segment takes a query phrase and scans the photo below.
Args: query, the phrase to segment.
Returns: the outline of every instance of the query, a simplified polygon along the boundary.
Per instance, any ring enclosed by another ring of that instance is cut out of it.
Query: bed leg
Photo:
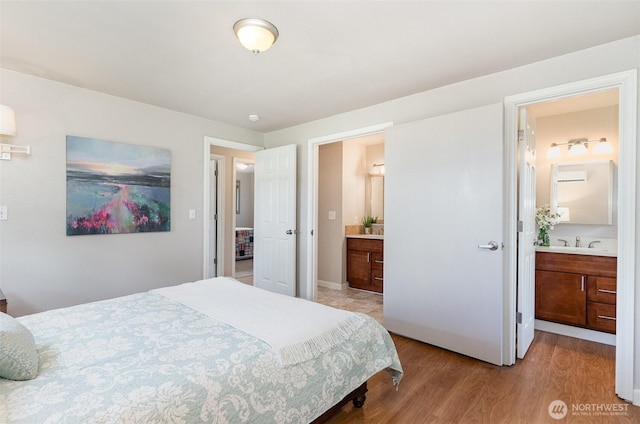
[[[352,401],[355,408],[362,408],[366,400],[366,395],[364,394],[361,395],[354,398],[353,401]]]

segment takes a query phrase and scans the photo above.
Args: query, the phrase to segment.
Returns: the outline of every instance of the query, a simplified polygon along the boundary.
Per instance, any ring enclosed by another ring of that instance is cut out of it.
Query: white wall
[[[265,148],[289,144],[299,144],[299,162],[298,176],[299,220],[300,235],[299,293],[303,296],[308,296],[307,274],[307,255],[311,226],[307,219],[310,184],[307,167],[309,151],[308,140],[392,121],[399,124],[498,102],[503,102],[505,97],[586,79],[628,70],[640,67],[640,35],[563,56],[470,80],[327,118],[267,134],[265,138]],[[636,352],[640,352],[640,312],[636,316]],[[640,237],[636,246],[636,263],[640,263]],[[635,369],[636,388],[640,387],[640,369]],[[640,311],[640,290],[636,290],[636,310]],[[637,210],[636,225],[640,229],[640,206]],[[640,277],[636,274],[636,286],[640,288]],[[394,188],[386,185],[387,192],[391,192]],[[395,247],[386,245],[385,250]],[[384,275],[386,280],[393,277]]]
[[[236,178],[240,183],[240,213],[236,215],[236,227],[249,227],[253,228],[254,224],[254,172],[236,172]]]
[[[9,312],[16,316],[49,309],[118,296],[202,278],[203,244],[203,141],[205,135],[261,146],[263,137],[258,133],[203,119],[11,71],[0,69],[0,103],[12,106],[16,113],[18,136],[9,138],[3,136],[2,141],[20,145],[31,145],[33,153],[30,157],[14,155],[12,161],[0,161],[0,204],[8,207],[9,220],[0,222],[0,286],[7,297]],[[171,197],[171,231],[164,233],[101,235],[66,237],[66,215],[66,134],[170,149],[172,164]],[[188,209],[197,209],[196,220],[188,220]]]

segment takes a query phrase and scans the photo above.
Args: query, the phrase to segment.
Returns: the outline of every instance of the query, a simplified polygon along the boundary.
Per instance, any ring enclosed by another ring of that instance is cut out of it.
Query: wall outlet
[[[328,219],[331,220],[335,220],[336,218],[336,211],[329,211],[328,214]]]
[[[0,220],[8,220],[8,213],[7,206],[0,206]]]
[[[189,219],[196,219],[196,210],[194,209],[189,209]]]

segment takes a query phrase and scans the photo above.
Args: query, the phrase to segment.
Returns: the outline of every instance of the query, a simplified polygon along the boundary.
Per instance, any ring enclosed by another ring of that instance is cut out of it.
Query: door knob
[[[496,241],[490,241],[488,244],[484,245],[478,245],[478,248],[491,250],[493,251],[497,250],[499,245],[498,244]]]
[[[292,230],[290,229],[286,231],[286,233],[287,235],[298,234],[298,231],[296,230]]]

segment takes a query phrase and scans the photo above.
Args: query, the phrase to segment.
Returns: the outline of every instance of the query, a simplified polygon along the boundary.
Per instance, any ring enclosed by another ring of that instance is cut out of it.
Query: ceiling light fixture
[[[234,32],[242,45],[255,54],[265,51],[271,47],[278,39],[279,33],[276,27],[269,22],[261,19],[251,18],[246,18],[238,21],[233,25]]]
[[[7,136],[15,136],[17,133],[16,127],[15,112],[11,107],[0,104],[0,135]],[[29,155],[31,154],[31,146],[18,146],[10,144],[6,144],[0,143],[0,160],[11,160],[11,153],[17,153]]]
[[[546,154],[546,158],[559,158],[563,155],[560,146],[568,146],[568,154],[570,157],[583,156],[588,154],[588,143],[597,143],[593,149],[592,154],[609,154],[613,153],[613,146],[604,138],[597,140],[592,140],[590,141],[585,138],[581,138],[579,139],[572,139],[564,143],[552,143]]]
[[[248,119],[252,122],[256,122],[260,120],[260,116],[256,114],[250,114],[248,117]]]

